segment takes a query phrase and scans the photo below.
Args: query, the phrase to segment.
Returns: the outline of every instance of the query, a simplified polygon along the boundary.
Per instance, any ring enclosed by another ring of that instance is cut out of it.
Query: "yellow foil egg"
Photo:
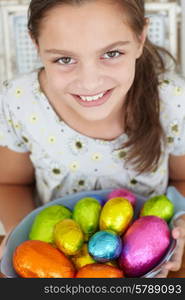
[[[104,264],[114,267],[119,267],[119,265],[117,261],[115,260],[111,261],[109,261]]]
[[[123,233],[127,228],[129,224],[132,220],[134,213],[133,207],[132,206],[130,202],[126,199],[121,197],[116,197],[118,198],[113,198],[107,201],[102,210],[100,216],[100,220],[99,224],[100,226],[100,230],[105,230],[107,229],[112,230],[118,234],[119,235],[123,234]]]
[[[85,242],[81,249],[79,253],[72,257],[72,261],[74,264],[77,270],[78,270],[82,267],[86,265],[96,263],[96,261],[92,258],[88,252],[88,247],[86,243]]]
[[[62,250],[61,251],[67,255],[74,255],[78,253],[78,252],[81,248],[84,242],[84,236],[81,230],[79,225],[74,220],[70,219],[64,219],[64,220],[57,223],[54,229],[54,241],[58,249]]]

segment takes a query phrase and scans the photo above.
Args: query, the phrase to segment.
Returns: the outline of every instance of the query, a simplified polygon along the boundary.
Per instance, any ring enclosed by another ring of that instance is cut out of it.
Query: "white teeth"
[[[103,93],[102,93],[98,95],[90,97],[91,96],[86,97],[84,96],[80,96],[80,98],[84,101],[90,101],[88,102],[93,101],[94,101],[99,99],[103,97],[106,92],[105,92]]]

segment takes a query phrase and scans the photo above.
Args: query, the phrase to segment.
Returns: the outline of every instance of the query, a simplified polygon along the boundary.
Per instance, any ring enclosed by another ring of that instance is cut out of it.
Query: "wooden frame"
[[[178,48],[177,45],[177,39],[178,23],[178,19],[177,17],[181,10],[179,5],[175,3],[166,3],[156,2],[152,2],[150,3],[146,3],[145,7],[147,12],[148,11],[149,11],[153,13],[158,13],[160,12],[167,13],[169,20],[169,34],[170,50],[173,56],[176,57],[177,57]]]
[[[15,58],[14,51],[12,51],[13,47],[15,47],[16,46],[12,44],[11,35],[11,30],[10,18],[9,16],[13,14],[20,13],[18,14],[23,13],[21,14],[25,15],[27,11],[27,5],[12,5],[8,6],[4,6],[2,12],[2,18],[3,24],[4,26],[2,26],[3,30],[3,34],[5,38],[4,42],[4,46],[5,66],[7,79],[11,78],[13,74],[13,66],[15,66]],[[5,23],[6,25],[10,25],[10,26],[5,26]]]

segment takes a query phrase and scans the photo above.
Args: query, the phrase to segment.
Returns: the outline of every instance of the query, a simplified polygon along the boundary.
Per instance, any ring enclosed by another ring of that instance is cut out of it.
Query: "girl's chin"
[[[91,121],[103,121],[109,118],[110,118],[111,113],[105,113],[105,110],[101,115],[100,112],[92,113],[93,112],[89,113],[81,114],[81,113],[79,114],[81,118],[90,122]]]

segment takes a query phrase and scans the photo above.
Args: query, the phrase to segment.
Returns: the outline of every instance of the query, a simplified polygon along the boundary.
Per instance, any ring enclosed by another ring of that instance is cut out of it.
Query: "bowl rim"
[[[41,210],[45,208],[53,205],[58,204],[58,202],[64,199],[70,199],[70,198],[74,199],[80,196],[79,200],[80,199],[87,196],[88,194],[90,198],[91,195],[101,195],[108,196],[106,195],[115,189],[108,188],[110,189],[94,190],[88,191],[84,191],[77,193],[69,195],[66,195],[62,197],[57,198],[41,206],[38,206],[20,221],[15,228],[13,228],[8,237],[6,241],[4,250],[3,255],[0,261],[0,275],[2,274],[3,279],[4,278],[18,278],[14,276],[8,276],[2,272],[2,263],[3,259],[6,255],[7,247],[9,241],[17,229],[17,227],[21,227],[22,224],[24,224],[25,219],[29,218],[37,213],[38,214]],[[176,240],[174,240],[171,236],[171,239],[170,244],[168,249],[160,261],[157,266],[156,266],[148,272],[141,276],[136,278],[148,278],[152,277],[157,274],[161,271],[161,267],[163,263],[169,261],[169,260],[173,254],[176,246]],[[138,198],[144,200],[148,198],[139,195],[135,193],[133,193],[136,197],[137,200]],[[63,205],[67,207],[69,206],[62,204]],[[168,226],[170,228],[169,223]]]
[[[177,243],[177,241],[175,239],[171,238],[170,244],[167,250],[160,261],[159,262],[157,266],[156,266],[148,272],[146,273],[142,276],[139,278],[152,278],[153,276],[158,274],[161,270],[162,269],[162,265],[166,262],[170,260],[170,259],[174,253]]]

